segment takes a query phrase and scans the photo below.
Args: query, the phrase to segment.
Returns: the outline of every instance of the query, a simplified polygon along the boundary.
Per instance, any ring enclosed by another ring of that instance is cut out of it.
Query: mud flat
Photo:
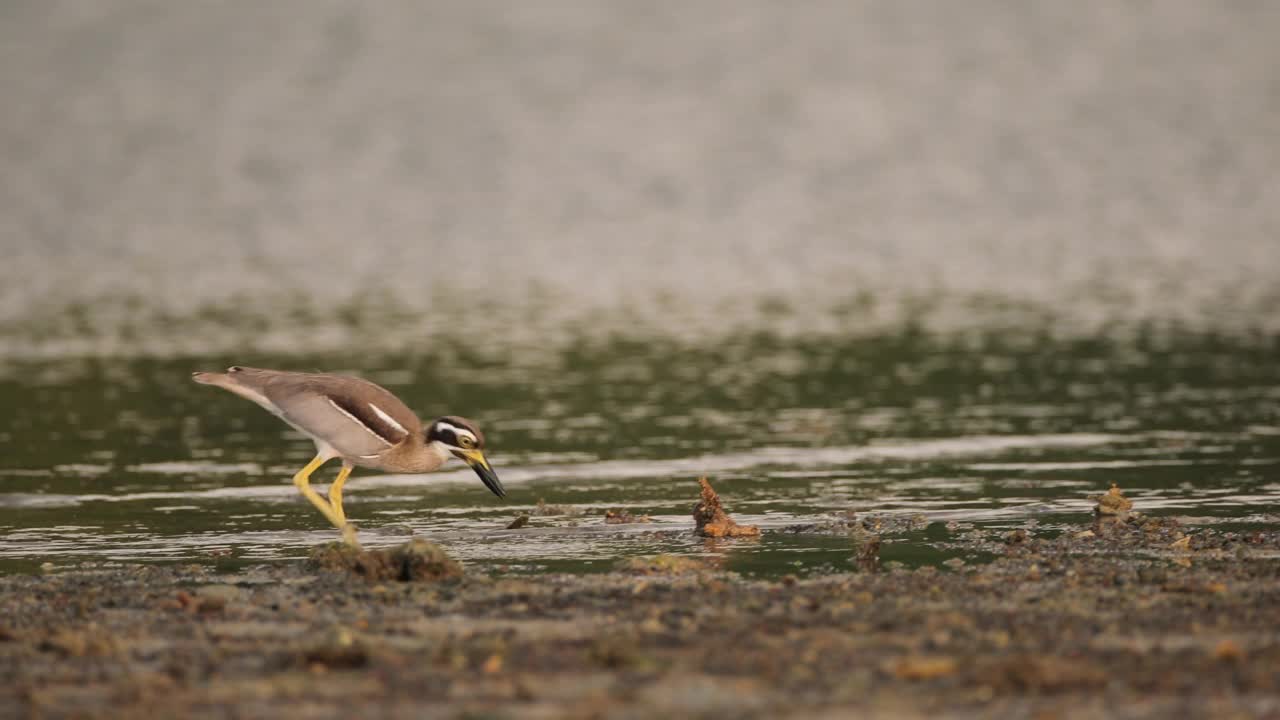
[[[869,564],[866,572],[764,581],[728,574],[697,558],[630,558],[606,574],[503,577],[470,573],[421,541],[365,559],[322,546],[309,562],[266,566],[224,575],[206,566],[88,566],[41,576],[0,577],[0,714],[13,717],[714,717],[845,716],[850,710],[880,717],[1107,717],[1276,716],[1280,711],[1280,532],[1233,534],[1133,516],[1100,515],[1095,525],[1050,539],[1019,531],[1000,538],[958,536],[954,542],[996,549],[991,563],[910,570]]]

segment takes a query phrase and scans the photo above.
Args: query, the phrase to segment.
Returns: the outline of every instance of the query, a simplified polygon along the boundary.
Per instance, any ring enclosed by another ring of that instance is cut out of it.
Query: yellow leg
[[[315,490],[310,487],[310,476],[329,459],[318,454],[308,465],[296,473],[293,479],[294,484],[305,497],[337,528],[342,532],[344,539],[347,543],[358,547],[355,537],[354,528],[347,523]]]
[[[345,524],[346,520],[343,506],[342,489],[354,466],[344,463],[336,478],[330,486],[328,492],[329,504],[338,518]]]

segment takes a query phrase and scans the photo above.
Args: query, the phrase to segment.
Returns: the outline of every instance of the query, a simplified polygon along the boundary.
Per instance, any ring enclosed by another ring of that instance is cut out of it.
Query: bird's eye
[[[466,449],[470,449],[474,446],[475,442],[472,438],[468,436],[463,435],[458,438],[460,447]]]

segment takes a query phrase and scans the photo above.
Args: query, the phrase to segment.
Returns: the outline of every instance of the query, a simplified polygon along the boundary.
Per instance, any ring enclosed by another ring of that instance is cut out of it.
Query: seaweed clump
[[[1134,504],[1114,482],[1106,493],[1092,498],[1095,502],[1092,529],[1075,535],[1077,540],[1097,537],[1120,543],[1140,546],[1169,547],[1179,551],[1190,551],[1191,542],[1180,522],[1174,517],[1150,517],[1134,510]]]
[[[718,496],[705,477],[699,479],[701,490],[701,498],[693,510],[697,533],[705,537],[717,538],[726,537],[754,537],[760,535],[759,527],[739,524],[726,514]]]
[[[1112,517],[1120,521],[1126,520],[1133,507],[1133,502],[1124,496],[1117,484],[1113,483],[1107,492],[1096,498],[1096,504],[1094,510],[1096,516],[1103,517]]]

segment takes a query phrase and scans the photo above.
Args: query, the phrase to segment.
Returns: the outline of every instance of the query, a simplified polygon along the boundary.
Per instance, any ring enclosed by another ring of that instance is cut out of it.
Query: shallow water
[[[657,552],[714,553],[741,571],[775,573],[848,567],[851,543],[841,535],[782,530],[854,514],[885,519],[884,558],[916,563],[946,559],[945,521],[1050,532],[1087,518],[1088,497],[1118,482],[1142,510],[1243,527],[1274,522],[1280,485],[1280,219],[1277,3],[972,2],[957,6],[865,0],[792,6],[759,0],[684,5],[562,0],[533,3],[386,2],[362,5],[287,0],[192,4],[9,2],[0,7],[0,256],[0,570],[92,560],[245,562],[298,557],[333,534],[287,482],[311,446],[257,407],[189,381],[190,371],[234,364],[355,372],[387,385],[425,416],[460,413],[482,423],[511,496],[500,502],[463,470],[422,477],[356,476],[347,503],[370,546],[427,534],[470,563],[521,570],[606,568],[620,555]],[[708,474],[737,518],[774,530],[759,540],[707,545],[687,533],[698,475]],[[571,513],[536,516],[526,531],[503,528],[542,499]],[[649,525],[603,525],[610,507],[652,516]]]
[[[517,372],[499,359],[445,362],[450,353],[378,358],[366,370],[425,414],[464,413],[482,424],[509,497],[495,499],[465,467],[421,477],[360,473],[348,485],[347,508],[369,546],[398,543],[410,532],[439,541],[467,563],[513,571],[600,570],[626,555],[670,552],[720,555],[729,568],[754,573],[803,573],[851,567],[853,546],[846,534],[802,527],[837,520],[849,513],[884,526],[886,560],[933,563],[947,560],[945,522],[995,530],[1026,526],[1047,533],[1088,522],[1091,496],[1117,482],[1145,513],[1180,516],[1196,524],[1249,528],[1275,523],[1280,502],[1280,376],[1274,340],[1154,334],[1119,343],[1029,341],[995,335],[940,338],[907,333],[889,337],[776,341],[765,335],[745,336],[708,348],[620,341],[572,348]],[[251,403],[189,381],[189,371],[227,363],[205,359],[120,359],[11,364],[0,386],[0,397],[14,409],[0,427],[10,451],[0,472],[0,568],[20,571],[87,560],[154,560],[240,563],[298,557],[335,534],[298,495],[287,478],[311,456],[311,443]],[[762,540],[702,541],[689,533],[698,475],[708,475],[736,518],[767,530]],[[353,357],[279,358],[272,365],[339,370],[352,366]],[[651,524],[606,525],[602,517],[609,508],[650,516]],[[517,515],[531,512],[529,528],[504,529]]]

